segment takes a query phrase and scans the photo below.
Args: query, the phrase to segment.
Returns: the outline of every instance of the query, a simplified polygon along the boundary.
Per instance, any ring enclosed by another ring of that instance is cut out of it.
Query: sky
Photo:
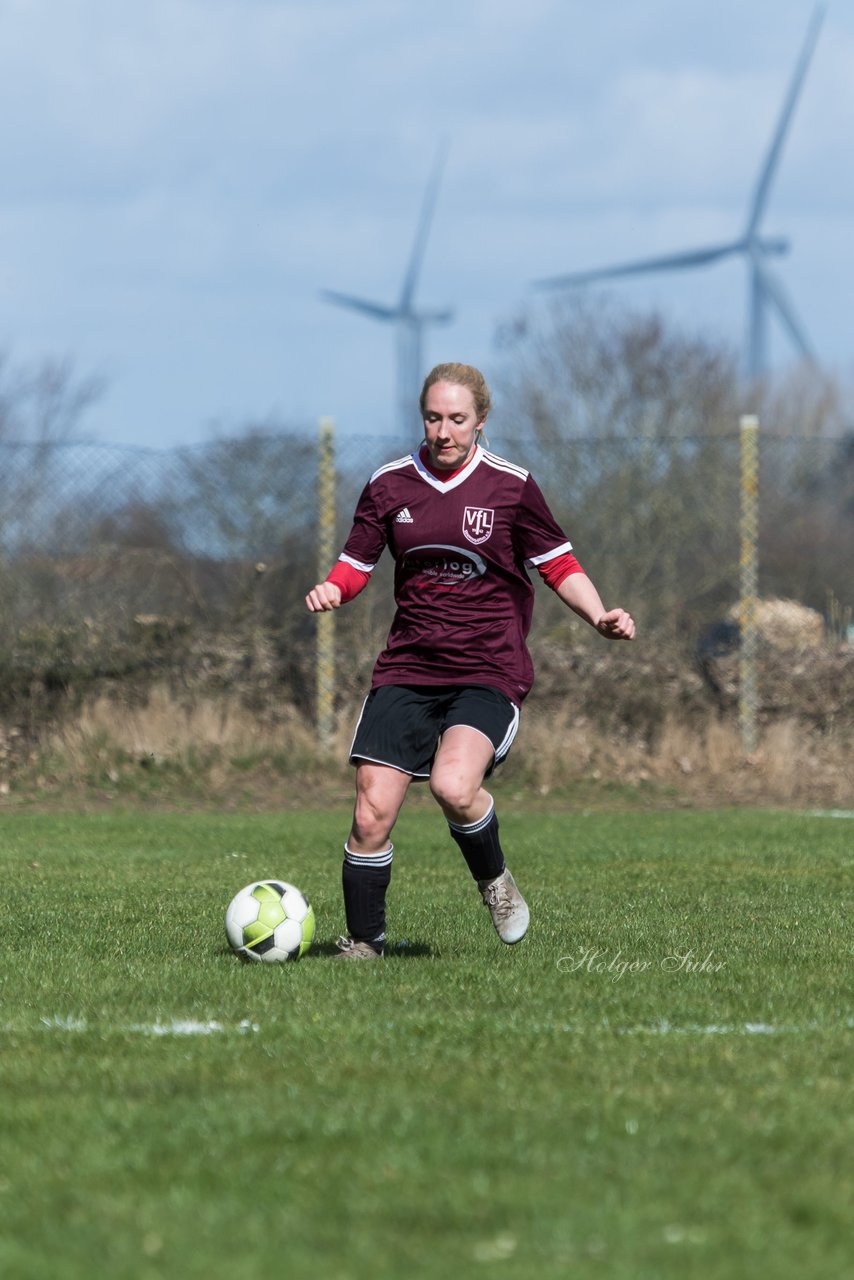
[[[105,390],[81,423],[81,433],[107,442],[161,447],[198,442],[258,422],[306,425],[330,415],[344,433],[396,433],[395,344],[392,328],[331,305],[320,297],[325,287],[394,304],[399,295],[433,158],[446,138],[447,158],[416,294],[419,306],[454,309],[454,322],[426,333],[423,370],[442,360],[466,360],[495,378],[505,357],[494,341],[498,327],[545,299],[531,285],[538,278],[727,240],[739,234],[814,7],[808,0],[430,0],[150,0],[134,5],[98,0],[0,0],[0,349],[17,367],[67,357],[81,377],[102,377]],[[762,229],[792,240],[778,270],[821,364],[847,378],[854,369],[854,248],[854,3],[831,0],[774,181]],[[634,310],[654,309],[693,332],[740,348],[745,325],[747,278],[743,262],[734,260],[688,273],[652,276],[611,286],[611,300]],[[793,358],[786,336],[771,327],[771,364],[784,370]]]

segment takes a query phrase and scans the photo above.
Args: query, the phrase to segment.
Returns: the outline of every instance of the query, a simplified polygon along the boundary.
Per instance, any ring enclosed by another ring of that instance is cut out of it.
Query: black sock
[[[501,875],[505,868],[505,862],[498,835],[499,825],[493,802],[487,813],[480,819],[473,823],[467,825],[448,822],[450,833],[460,848],[475,881],[491,880]]]
[[[381,953],[385,940],[385,899],[391,876],[393,846],[382,853],[371,855],[362,855],[351,852],[345,842],[345,855],[342,870],[342,882],[347,928],[350,937],[355,941],[367,942]]]

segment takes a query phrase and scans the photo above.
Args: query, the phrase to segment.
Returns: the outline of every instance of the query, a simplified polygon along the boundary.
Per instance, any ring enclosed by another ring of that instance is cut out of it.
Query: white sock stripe
[[[349,865],[357,868],[378,867],[386,867],[391,865],[393,860],[391,854],[374,856],[364,856],[347,854],[344,861]]]
[[[345,861],[354,866],[387,866],[392,863],[394,848],[393,843],[388,849],[375,854],[358,854],[351,851],[346,841],[344,847]]]
[[[495,807],[493,799],[490,804],[489,808],[485,815],[480,819],[471,824],[459,824],[449,821],[448,824],[451,829],[462,834],[471,835],[476,834],[488,826],[493,816]]]

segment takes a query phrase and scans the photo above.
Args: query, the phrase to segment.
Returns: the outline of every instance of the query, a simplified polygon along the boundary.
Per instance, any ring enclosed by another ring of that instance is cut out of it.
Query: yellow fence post
[[[318,534],[317,539],[318,581],[323,581],[332,566],[335,551],[336,521],[335,448],[335,430],[333,418],[320,418],[318,449]],[[316,720],[319,743],[324,750],[330,747],[334,730],[335,654],[335,613],[331,611],[317,614],[316,677]]]
[[[739,615],[740,643],[739,694],[739,720],[743,750],[747,756],[753,754],[758,745],[757,726],[757,642],[756,611],[758,572],[759,457],[758,442],[759,421],[755,415],[743,415],[740,420],[741,494],[740,604]]]

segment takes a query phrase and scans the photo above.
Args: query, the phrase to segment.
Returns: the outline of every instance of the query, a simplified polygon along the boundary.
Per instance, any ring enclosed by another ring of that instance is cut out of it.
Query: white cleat
[[[524,937],[529,925],[530,914],[527,904],[519,891],[509,870],[505,868],[504,872],[497,878],[486,881],[477,881],[484,903],[490,911],[493,923],[502,941],[508,944],[515,944]]]

